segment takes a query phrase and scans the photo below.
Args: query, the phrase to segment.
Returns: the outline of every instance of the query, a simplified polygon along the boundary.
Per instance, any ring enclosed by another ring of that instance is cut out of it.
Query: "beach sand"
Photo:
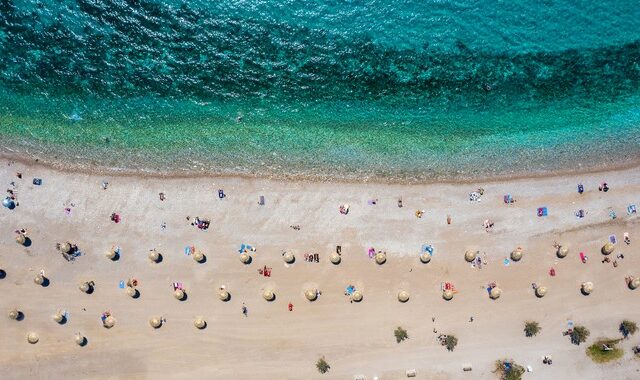
[[[495,360],[509,358],[535,369],[525,379],[630,379],[640,377],[640,362],[629,349],[640,342],[638,335],[622,343],[626,355],[614,364],[596,365],[585,355],[585,348],[599,337],[619,337],[618,324],[624,318],[640,321],[640,290],[628,290],[625,276],[640,276],[640,228],[637,215],[626,216],[627,204],[640,204],[640,173],[638,169],[485,183],[405,185],[395,184],[295,182],[237,178],[158,178],[64,172],[37,165],[2,160],[0,182],[17,193],[19,207],[0,210],[0,265],[8,274],[1,280],[0,363],[4,378],[174,378],[263,379],[354,378],[354,374],[383,379],[403,378],[407,369],[415,369],[419,379],[492,379]],[[569,319],[591,330],[587,344],[573,345],[563,333]],[[618,266],[602,263],[601,247],[612,233],[619,239],[611,259],[624,252]],[[75,242],[83,255],[68,263],[56,250],[55,242]],[[463,260],[466,249],[479,250],[489,263],[478,270]],[[140,298],[132,300],[118,284],[132,276],[139,281]],[[257,247],[250,265],[240,263],[238,249],[243,242]],[[451,353],[436,341],[440,333],[455,335],[460,343]],[[436,247],[431,263],[421,264],[417,256],[424,242]],[[537,320],[543,330],[534,338],[524,337],[524,320]],[[363,292],[363,302],[351,304],[343,292],[350,283]],[[14,229],[26,228],[33,244],[26,248],[15,243]],[[378,265],[366,255],[369,246],[387,252],[387,263]],[[185,246],[197,246],[207,257],[200,265],[184,253]],[[452,282],[458,291],[449,303],[442,299],[441,282]],[[518,246],[524,247],[524,258],[505,267],[502,261]],[[211,219],[211,227],[205,232],[191,225],[186,216]],[[183,283],[189,298],[181,302],[173,298],[172,282]],[[488,298],[486,285],[495,281],[504,292],[495,302]],[[117,321],[112,329],[101,327],[100,314],[109,309]],[[323,355],[331,366],[329,373],[320,376],[314,364]],[[35,285],[32,279],[42,268],[50,281],[48,288]],[[392,331],[399,325],[408,330],[409,339],[397,344]],[[86,280],[96,281],[94,294],[82,294],[77,285]],[[565,259],[555,257],[554,240],[571,248]],[[322,293],[314,303],[304,299],[304,290],[316,286]],[[104,255],[114,244],[122,248],[119,261],[110,261]],[[286,266],[280,253],[286,248],[295,251],[296,263]],[[59,309],[69,313],[68,323],[59,326],[51,317]],[[532,283],[544,284],[550,290],[544,298],[535,298]],[[481,202],[470,202],[467,194],[480,186],[485,189]],[[25,313],[24,321],[9,320],[5,314],[14,307]],[[152,264],[146,256],[153,247],[163,254],[163,262]],[[591,280],[596,288],[590,296],[580,294],[580,283]],[[329,255],[342,245],[342,264],[330,264]],[[232,296],[228,302],[219,301],[216,291],[224,284]],[[166,318],[164,325],[155,331],[148,324],[154,315]],[[76,331],[86,336],[89,344],[82,348],[73,342]],[[192,323],[198,315],[207,319],[207,329],[197,330]],[[269,303],[262,298],[263,289],[273,289],[277,300]],[[305,252],[319,253],[320,263],[304,262]],[[396,299],[399,290],[410,291],[411,299],[403,304]],[[28,345],[26,334],[37,331],[41,341]],[[505,206],[501,197],[510,192],[518,202]],[[596,189],[604,179],[612,189],[607,194]],[[338,206],[347,203],[351,206],[348,216],[338,213]],[[536,217],[536,208],[548,206],[549,216]],[[272,277],[260,276],[258,268],[272,267]],[[487,217],[496,223],[489,233],[482,226]],[[632,245],[622,243],[623,232],[630,232]],[[553,365],[542,365],[542,356],[552,355]],[[582,196],[575,191],[579,181],[587,188]],[[584,265],[577,256],[582,250],[590,259]],[[121,214],[120,224],[109,220],[113,212]],[[588,213],[580,220],[573,213],[582,208]],[[608,216],[610,206],[618,213],[614,221]],[[216,194],[221,187],[227,195],[222,201]],[[414,216],[415,210],[426,210],[422,219]],[[32,185],[33,177],[42,178],[41,186]],[[471,373],[461,371],[467,363],[474,367]],[[247,318],[240,313],[244,302],[248,309]],[[110,182],[106,191],[101,188],[102,180]],[[259,195],[266,197],[264,206],[258,204]],[[167,199],[160,202],[158,193],[165,192]],[[376,206],[366,201],[378,198]],[[400,196],[404,207],[396,206]]]

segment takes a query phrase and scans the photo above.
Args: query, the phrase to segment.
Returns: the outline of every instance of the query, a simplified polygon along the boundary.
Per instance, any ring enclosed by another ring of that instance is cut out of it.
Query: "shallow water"
[[[219,173],[417,180],[505,175],[595,167],[638,161],[640,155],[640,9],[635,2],[601,1],[596,4],[571,2],[419,1],[276,2],[272,1],[165,2],[139,1],[0,1],[0,147],[5,151],[24,152],[74,164],[168,171],[206,171]]]

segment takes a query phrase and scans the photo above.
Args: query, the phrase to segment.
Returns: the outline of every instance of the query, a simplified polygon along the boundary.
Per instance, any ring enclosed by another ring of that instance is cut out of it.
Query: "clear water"
[[[384,178],[408,180],[494,176],[609,166],[640,160],[640,7],[634,1],[434,1],[244,1],[46,0],[40,1],[0,0],[0,150],[32,154],[63,163],[168,172],[189,171],[260,175],[294,175],[327,178]]]

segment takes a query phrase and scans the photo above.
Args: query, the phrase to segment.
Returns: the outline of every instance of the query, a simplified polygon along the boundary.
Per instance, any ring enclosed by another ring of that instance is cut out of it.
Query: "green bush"
[[[317,361],[316,366],[316,367],[321,374],[323,374],[329,371],[330,367],[330,366],[326,361],[324,357],[322,357]]]
[[[590,334],[590,332],[586,327],[582,326],[575,326],[570,334],[571,340],[572,343],[578,345],[581,343],[585,342],[588,337]]]
[[[627,338],[631,335],[635,334],[637,330],[637,326],[635,322],[627,320],[623,320],[619,326],[619,330],[625,338]]]
[[[405,340],[406,339],[408,339],[408,335],[407,330],[406,330],[401,327],[397,327],[394,333],[397,343],[399,343]]]
[[[532,321],[529,321],[525,322],[525,329],[524,327],[525,336],[530,337],[532,337],[538,334],[541,329],[539,326],[538,322]]]
[[[448,351],[453,351],[456,346],[457,346],[458,342],[457,338],[455,336],[451,335],[447,335],[447,336],[444,341],[445,341],[445,345]]]
[[[520,365],[509,359],[495,361],[495,368],[493,372],[498,374],[499,378],[502,380],[521,380],[523,375],[526,369]]]

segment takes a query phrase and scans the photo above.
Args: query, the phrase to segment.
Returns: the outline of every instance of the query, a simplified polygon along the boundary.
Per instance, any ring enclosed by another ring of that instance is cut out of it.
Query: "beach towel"
[[[509,266],[510,264],[510,260],[507,258],[506,257],[503,261],[504,266]]]
[[[537,214],[539,217],[546,216],[548,215],[548,211],[547,207],[539,207],[537,210]]]
[[[616,219],[617,216],[614,210],[610,210],[609,213],[610,218],[612,219]]]
[[[427,244],[423,244],[421,248],[421,252],[424,253],[428,253],[431,255],[433,255],[434,247],[433,249],[432,245]]]
[[[636,214],[637,213],[637,209],[635,204],[632,204],[627,207],[627,211],[628,215]]]
[[[373,258],[375,254],[375,250],[372,246],[370,249],[369,247],[368,254],[369,258]]]
[[[119,283],[119,287],[120,289],[124,289],[125,287],[125,281],[123,280],[122,279]]]
[[[617,244],[617,240],[616,235],[613,235],[613,234],[609,236],[609,241],[613,244]]]
[[[191,254],[194,247],[185,247],[184,252],[185,255],[189,255]]]
[[[588,258],[584,253],[585,252],[580,252],[579,254],[580,258],[583,263],[587,263],[586,262]]]

